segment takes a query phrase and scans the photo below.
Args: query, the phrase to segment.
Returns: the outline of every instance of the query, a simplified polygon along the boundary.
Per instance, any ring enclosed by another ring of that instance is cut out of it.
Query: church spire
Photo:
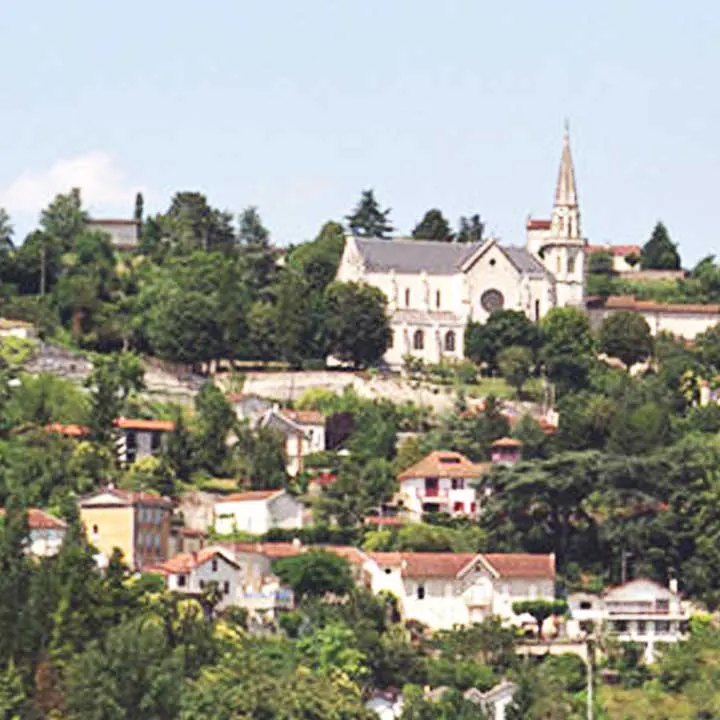
[[[554,202],[555,207],[563,207],[574,208],[578,206],[574,169],[570,147],[569,126],[568,120],[566,118],[565,127],[564,140]]]

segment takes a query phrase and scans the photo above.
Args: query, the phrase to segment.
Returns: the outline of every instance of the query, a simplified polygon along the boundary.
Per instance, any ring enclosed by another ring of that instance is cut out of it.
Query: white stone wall
[[[269,501],[269,513],[268,517],[270,527],[274,527],[286,529],[298,529],[303,527],[303,505],[293,497],[287,494],[283,494]]]
[[[467,314],[475,321],[486,322],[490,314],[482,307],[481,299],[484,292],[494,289],[502,293],[504,300],[503,309],[524,310],[520,285],[520,275],[515,267],[499,247],[494,245],[481,255],[466,274],[466,301],[468,310]]]
[[[720,314],[689,312],[664,312],[659,310],[637,312],[648,322],[652,335],[657,335],[662,332],[667,332],[679,337],[690,340],[709,329],[720,323]],[[600,308],[589,310],[591,324],[595,327],[600,327],[604,318],[620,310]]]
[[[216,582],[223,596],[219,606],[221,608],[236,604],[238,591],[242,581],[242,571],[231,564],[223,556],[218,555],[195,568],[191,572],[184,575],[185,581],[184,587],[179,584],[180,574],[172,574],[168,576],[167,581],[168,589],[172,591],[183,592],[194,594],[202,593],[208,586],[210,582]]]
[[[253,501],[225,502],[217,503],[215,507],[215,531],[219,534],[224,535],[239,531],[254,534],[263,534],[267,532],[270,526],[270,520],[267,501],[263,500]]]

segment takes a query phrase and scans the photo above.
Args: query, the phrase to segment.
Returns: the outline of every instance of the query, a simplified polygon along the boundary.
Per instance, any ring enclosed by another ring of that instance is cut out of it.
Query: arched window
[[[440,308],[441,302],[441,294],[440,290],[437,290],[436,293],[436,307],[439,308]]]
[[[454,352],[456,348],[456,337],[454,331],[451,330],[446,333],[445,338],[445,351],[450,352]]]
[[[503,309],[504,305],[504,298],[501,292],[495,289],[490,289],[482,293],[480,300],[481,307],[489,314]]]
[[[405,289],[405,306],[409,308],[410,302],[410,289]]]
[[[413,349],[418,350],[424,350],[424,334],[422,330],[419,329],[414,332],[413,338]]]

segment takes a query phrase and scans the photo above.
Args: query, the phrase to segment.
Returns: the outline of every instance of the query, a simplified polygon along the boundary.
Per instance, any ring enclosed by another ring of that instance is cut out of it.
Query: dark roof
[[[524,248],[513,246],[499,246],[504,253],[519,272],[531,275],[550,276],[550,274],[538,259]]]
[[[455,243],[401,239],[388,240],[355,238],[356,245],[363,258],[367,272],[386,272],[394,269],[397,273],[419,273],[424,271],[430,274],[451,274],[458,272],[464,261],[480,247],[481,243]]]

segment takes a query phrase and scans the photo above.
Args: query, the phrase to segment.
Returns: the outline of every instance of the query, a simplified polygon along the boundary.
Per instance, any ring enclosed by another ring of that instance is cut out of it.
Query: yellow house
[[[168,560],[170,524],[173,506],[169,499],[155,495],[118,489],[111,486],[80,501],[79,506],[81,519],[85,527],[88,539],[107,559],[116,547],[122,551],[125,562],[133,569],[140,569]]]

